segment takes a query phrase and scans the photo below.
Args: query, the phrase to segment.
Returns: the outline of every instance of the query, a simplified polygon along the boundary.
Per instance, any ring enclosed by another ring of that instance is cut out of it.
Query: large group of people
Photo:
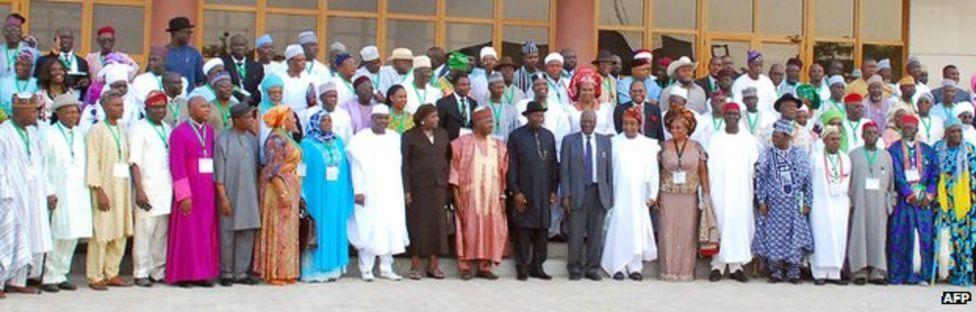
[[[339,41],[331,45],[320,63],[318,35],[305,31],[276,58],[272,37],[263,34],[251,48],[245,36],[232,35],[220,56],[207,60],[190,44],[194,27],[184,16],[169,21],[170,45],[151,48],[144,68],[114,48],[117,31],[108,25],[97,30],[99,50],[84,57],[74,54],[72,31],[60,28],[48,53],[21,31],[25,18],[14,12],[3,21],[5,57],[0,66],[0,295],[77,289],[70,279],[76,246],[87,241],[85,275],[90,289],[163,284],[198,287],[334,281],[346,275],[352,249],[362,280],[443,279],[440,256],[456,257],[461,280],[499,278],[492,272],[507,256],[514,260],[518,280],[553,278],[544,270],[550,238],[568,241],[568,279],[643,280],[644,264],[655,260],[661,280],[692,281],[700,258],[710,259],[708,279],[747,281],[759,270],[768,272],[768,282],[801,283],[808,273],[816,284],[973,284],[973,253],[976,242],[976,146],[972,94],[958,85],[959,71],[948,65],[940,88],[930,90],[919,60],[909,58],[905,76],[895,82],[889,61],[864,58],[860,69],[848,74],[840,61],[805,66],[798,58],[772,66],[766,75],[762,53],[750,50],[739,70],[729,56],[709,59],[706,77],[694,77],[698,64],[686,55],[671,59],[646,50],[635,51],[629,64],[605,50],[588,67],[569,48],[542,56],[534,41],[523,44],[520,64],[486,46],[474,57],[433,46],[421,55],[399,47],[384,61],[375,46],[365,46],[353,57]],[[119,270],[131,236],[132,281]],[[396,272],[393,257],[406,254],[410,260],[409,272]]]

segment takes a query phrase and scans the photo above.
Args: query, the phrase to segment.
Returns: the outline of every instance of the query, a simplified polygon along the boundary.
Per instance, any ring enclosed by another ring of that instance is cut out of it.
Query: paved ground
[[[83,287],[79,291],[37,295],[10,295],[0,302],[0,311],[270,311],[282,311],[434,311],[447,308],[462,311],[621,311],[767,311],[772,310],[795,311],[974,311],[976,303],[950,308],[939,304],[942,291],[956,289],[941,285],[934,287],[902,286],[815,286],[810,283],[798,286],[782,284],[770,285],[759,279],[743,284],[728,280],[716,283],[701,280],[687,283],[670,283],[651,279],[640,282],[608,280],[571,282],[561,276],[550,282],[535,280],[520,282],[508,276],[498,281],[448,279],[440,281],[431,280],[394,282],[382,280],[370,283],[349,277],[334,283],[322,284],[300,284],[282,287],[266,286],[243,286],[187,289],[158,285],[150,289],[137,288],[113,289],[106,292],[95,292]],[[83,276],[76,276],[74,280],[81,282]]]

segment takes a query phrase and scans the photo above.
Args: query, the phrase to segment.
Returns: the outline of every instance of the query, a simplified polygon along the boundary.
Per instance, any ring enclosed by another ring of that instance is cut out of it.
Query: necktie
[[[596,179],[593,179],[592,156],[591,138],[590,134],[585,136],[586,139],[584,151],[584,163],[586,175],[590,182],[594,181]]]
[[[643,134],[644,133],[644,129],[646,125],[644,123],[643,103],[641,103],[636,106],[639,113],[640,126],[638,130],[640,132],[639,133]]]
[[[461,109],[461,114],[462,120],[465,125],[468,125],[468,111],[465,99],[464,97],[460,97],[460,102],[461,106],[460,111]]]

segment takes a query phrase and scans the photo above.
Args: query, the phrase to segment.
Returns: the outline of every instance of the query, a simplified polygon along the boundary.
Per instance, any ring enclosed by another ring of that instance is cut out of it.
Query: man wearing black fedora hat
[[[610,103],[613,105],[617,105],[616,91],[617,79],[611,75],[614,65],[614,55],[610,52],[606,50],[600,50],[596,58],[592,63],[597,69],[602,78],[602,83],[600,87],[602,89],[598,100],[602,103]]]
[[[190,45],[194,26],[187,17],[180,16],[170,20],[166,31],[170,33],[171,41],[167,47],[168,51],[166,58],[166,70],[176,72],[188,80],[187,92],[192,91],[193,88],[203,85],[206,81],[206,77],[202,69],[204,62],[201,53],[195,48]]]

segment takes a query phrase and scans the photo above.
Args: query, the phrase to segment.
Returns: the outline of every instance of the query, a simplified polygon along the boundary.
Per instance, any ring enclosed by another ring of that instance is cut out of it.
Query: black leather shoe
[[[717,270],[711,270],[710,274],[709,275],[709,281],[714,282],[720,281],[723,277],[723,275],[721,271]]]
[[[853,284],[857,285],[859,286],[864,285],[867,283],[867,279],[865,278],[856,278],[854,279],[853,280]]]
[[[58,293],[60,290],[57,284],[45,284],[40,287],[41,291],[53,293]]]
[[[205,281],[201,281],[191,282],[196,286],[208,288],[215,286],[214,285],[214,283],[208,280],[203,280]]]
[[[828,280],[830,283],[841,286],[846,286],[850,283],[847,280],[839,279],[835,280]]]
[[[589,272],[584,275],[587,279],[589,279],[593,281],[600,281],[602,280],[602,276],[597,272]]]
[[[799,278],[789,278],[788,281],[792,284],[797,285],[801,284],[801,279]]]
[[[816,279],[814,282],[814,284],[818,286],[822,286],[826,284],[826,281],[822,279]]]
[[[614,274],[612,278],[615,280],[620,281],[624,280],[626,278],[623,272],[618,272]]]
[[[730,277],[733,279],[742,283],[744,283],[748,282],[748,278],[747,277],[742,270],[737,270],[736,272],[732,273]]]
[[[782,282],[782,279],[778,277],[771,276],[770,278],[769,276],[768,283],[771,284],[776,284]]]
[[[883,278],[878,278],[880,279],[874,279],[870,280],[870,283],[875,285],[884,286],[888,285],[888,281],[887,280]]]
[[[189,283],[191,282],[187,282],[183,281],[185,282],[177,282],[176,285],[177,286],[181,288],[190,288],[195,284]]]
[[[219,282],[219,283],[221,286],[228,287],[233,286],[234,282],[231,278],[221,278]]]
[[[147,278],[138,278],[134,280],[134,285],[145,288],[152,287],[152,281],[151,281]]]
[[[61,290],[72,291],[77,290],[77,286],[74,284],[68,281],[66,281],[59,284],[58,283],[58,288]]]
[[[572,281],[578,281],[582,279],[582,274],[578,273],[570,273],[569,276],[569,280]]]
[[[529,273],[529,277],[536,278],[544,280],[551,280],[552,278],[551,276],[547,274],[542,270],[541,269]]]
[[[632,280],[637,281],[641,281],[643,278],[641,273],[637,272],[631,272],[628,277]]]
[[[528,273],[524,271],[520,270],[517,273],[517,280],[522,281],[527,281],[529,277]]]
[[[253,276],[247,276],[247,277],[235,281],[235,283],[239,284],[252,285],[256,285],[260,283],[260,279],[257,278]]]

